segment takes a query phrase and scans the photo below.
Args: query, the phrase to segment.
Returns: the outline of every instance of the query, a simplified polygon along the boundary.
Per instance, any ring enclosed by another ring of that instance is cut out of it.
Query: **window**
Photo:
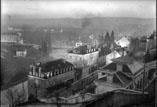
[[[55,71],[57,72],[57,75],[59,75],[59,70]]]
[[[60,74],[62,74],[62,69],[58,70],[60,71]]]
[[[58,75],[58,71],[56,69],[55,71],[56,75]]]
[[[52,72],[50,73],[51,77],[53,76]]]
[[[69,72],[68,66],[66,69],[67,72]]]

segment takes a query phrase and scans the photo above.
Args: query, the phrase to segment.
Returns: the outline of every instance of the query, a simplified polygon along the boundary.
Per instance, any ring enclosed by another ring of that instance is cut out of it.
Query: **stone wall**
[[[28,101],[28,81],[27,81],[20,83],[16,85],[2,91],[1,92],[1,105],[5,105],[5,106],[9,105],[13,105],[14,103],[14,105],[25,102],[26,101]]]

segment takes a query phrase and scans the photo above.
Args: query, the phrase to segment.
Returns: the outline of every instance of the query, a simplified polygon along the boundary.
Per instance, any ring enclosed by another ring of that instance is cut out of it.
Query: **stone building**
[[[1,36],[1,43],[18,43],[23,44],[23,39],[21,35],[21,33],[10,32],[8,33],[2,33]]]
[[[80,67],[92,65],[97,63],[97,58],[99,57],[99,53],[98,49],[97,49],[94,47],[89,48],[85,45],[86,46],[81,46],[74,49],[70,51],[69,50],[68,57],[69,61],[75,64],[75,65]]]
[[[40,97],[47,96],[48,92],[48,88],[52,88],[58,85],[63,84],[72,83],[74,80],[75,79],[74,74],[74,68],[73,64],[70,63],[62,59],[60,59],[56,60],[42,63],[38,63],[34,65],[31,65],[28,77],[29,89],[29,96],[33,96],[37,98]]]

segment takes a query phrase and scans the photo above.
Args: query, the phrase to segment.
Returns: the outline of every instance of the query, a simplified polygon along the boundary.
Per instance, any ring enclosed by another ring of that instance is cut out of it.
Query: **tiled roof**
[[[82,54],[86,54],[87,48],[86,44],[85,46],[80,46],[74,49],[69,51],[69,53],[75,53]]]
[[[139,62],[137,62],[134,58],[127,56],[123,56],[125,57],[121,57],[114,59],[113,58],[113,63],[109,64],[108,66],[104,67],[105,69],[116,70],[116,63],[120,63],[124,65],[122,66],[126,65],[128,68],[128,70],[129,68],[131,72],[129,73],[134,74],[136,74],[142,67],[143,69],[143,65]]]
[[[10,81],[6,86],[5,84],[2,88],[1,86],[1,90],[4,90],[10,87],[15,86],[28,80],[27,76],[27,72],[21,72],[17,74],[10,80]]]
[[[72,66],[74,65],[69,62],[63,59],[58,59],[56,60],[47,62],[41,63],[41,68],[42,66],[44,70],[43,71],[43,72],[47,72],[52,71],[63,68],[66,68],[70,66]]]
[[[113,62],[118,63],[125,63],[123,64],[129,63],[133,63],[134,60],[136,60],[129,56],[123,56],[125,57],[121,57],[113,59],[112,60]]]
[[[114,71],[116,71],[117,67],[116,63],[112,63],[102,68],[105,70],[106,69]]]
[[[1,35],[18,35],[18,32],[12,31],[10,32],[2,32]]]

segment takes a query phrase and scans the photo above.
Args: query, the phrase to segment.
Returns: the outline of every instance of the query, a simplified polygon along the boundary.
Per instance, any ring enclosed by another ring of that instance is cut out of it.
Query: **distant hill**
[[[30,26],[33,30],[33,27],[44,28],[53,28],[55,27],[62,28],[65,33],[66,31],[66,34],[63,33],[59,39],[72,38],[73,36],[78,37],[76,36],[87,37],[91,34],[95,34],[96,35],[108,32],[110,32],[113,30],[117,36],[121,34],[123,35],[138,36],[142,36],[147,34],[150,32],[151,32],[156,29],[156,19],[148,18],[133,18],[115,17],[109,17],[99,18],[101,17],[89,18],[75,19],[69,18],[61,18],[55,19],[57,18],[47,19],[35,19],[18,17],[13,16],[11,17],[2,18],[2,32],[8,26],[13,26],[20,27],[24,25]],[[59,37],[58,34],[54,34],[58,37]]]

